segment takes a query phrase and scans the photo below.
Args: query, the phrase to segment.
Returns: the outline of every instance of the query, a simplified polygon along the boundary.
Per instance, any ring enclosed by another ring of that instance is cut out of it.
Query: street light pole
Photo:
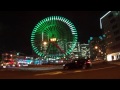
[[[58,40],[55,38],[50,38],[50,42],[53,43],[54,43]],[[53,55],[54,53],[54,46],[53,48]],[[53,56],[53,58],[54,58],[54,57]]]
[[[99,49],[98,48],[98,46],[95,46],[95,50]],[[98,51],[97,53],[96,51],[96,59],[97,57]]]

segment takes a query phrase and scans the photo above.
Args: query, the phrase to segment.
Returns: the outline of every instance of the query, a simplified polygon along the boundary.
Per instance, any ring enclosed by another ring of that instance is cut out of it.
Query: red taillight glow
[[[88,62],[86,63],[90,63],[92,62]]]
[[[91,63],[90,59],[89,61],[88,59],[87,63]]]
[[[90,60],[87,61],[90,62]]]

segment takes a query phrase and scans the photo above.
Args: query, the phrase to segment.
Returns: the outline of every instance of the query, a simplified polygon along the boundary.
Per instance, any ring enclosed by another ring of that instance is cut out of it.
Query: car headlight
[[[65,64],[62,65],[65,66]]]

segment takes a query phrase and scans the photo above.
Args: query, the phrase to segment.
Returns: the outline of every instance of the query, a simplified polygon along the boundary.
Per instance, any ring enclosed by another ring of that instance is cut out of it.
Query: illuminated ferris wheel
[[[49,17],[48,17],[44,19],[39,22],[38,23],[34,28],[31,35],[31,45],[34,52],[38,55],[42,57],[50,57],[48,58],[55,57],[65,57],[67,55],[71,54],[71,53],[73,50],[75,48],[78,37],[76,28],[75,27],[72,22],[71,22],[67,19],[61,16],[51,16]],[[72,42],[70,46],[67,46],[67,42]]]

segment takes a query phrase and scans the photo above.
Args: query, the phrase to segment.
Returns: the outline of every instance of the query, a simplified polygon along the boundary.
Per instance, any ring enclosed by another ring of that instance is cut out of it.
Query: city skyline
[[[86,43],[90,36],[96,37],[102,35],[102,31],[100,29],[100,18],[108,11],[1,11],[0,14],[0,40],[1,42],[0,47],[1,52],[9,51],[13,50],[27,54],[32,54],[32,49],[30,41],[31,34],[35,25],[43,19],[50,16],[62,16],[70,20],[75,26],[78,32],[78,42],[82,43]]]

